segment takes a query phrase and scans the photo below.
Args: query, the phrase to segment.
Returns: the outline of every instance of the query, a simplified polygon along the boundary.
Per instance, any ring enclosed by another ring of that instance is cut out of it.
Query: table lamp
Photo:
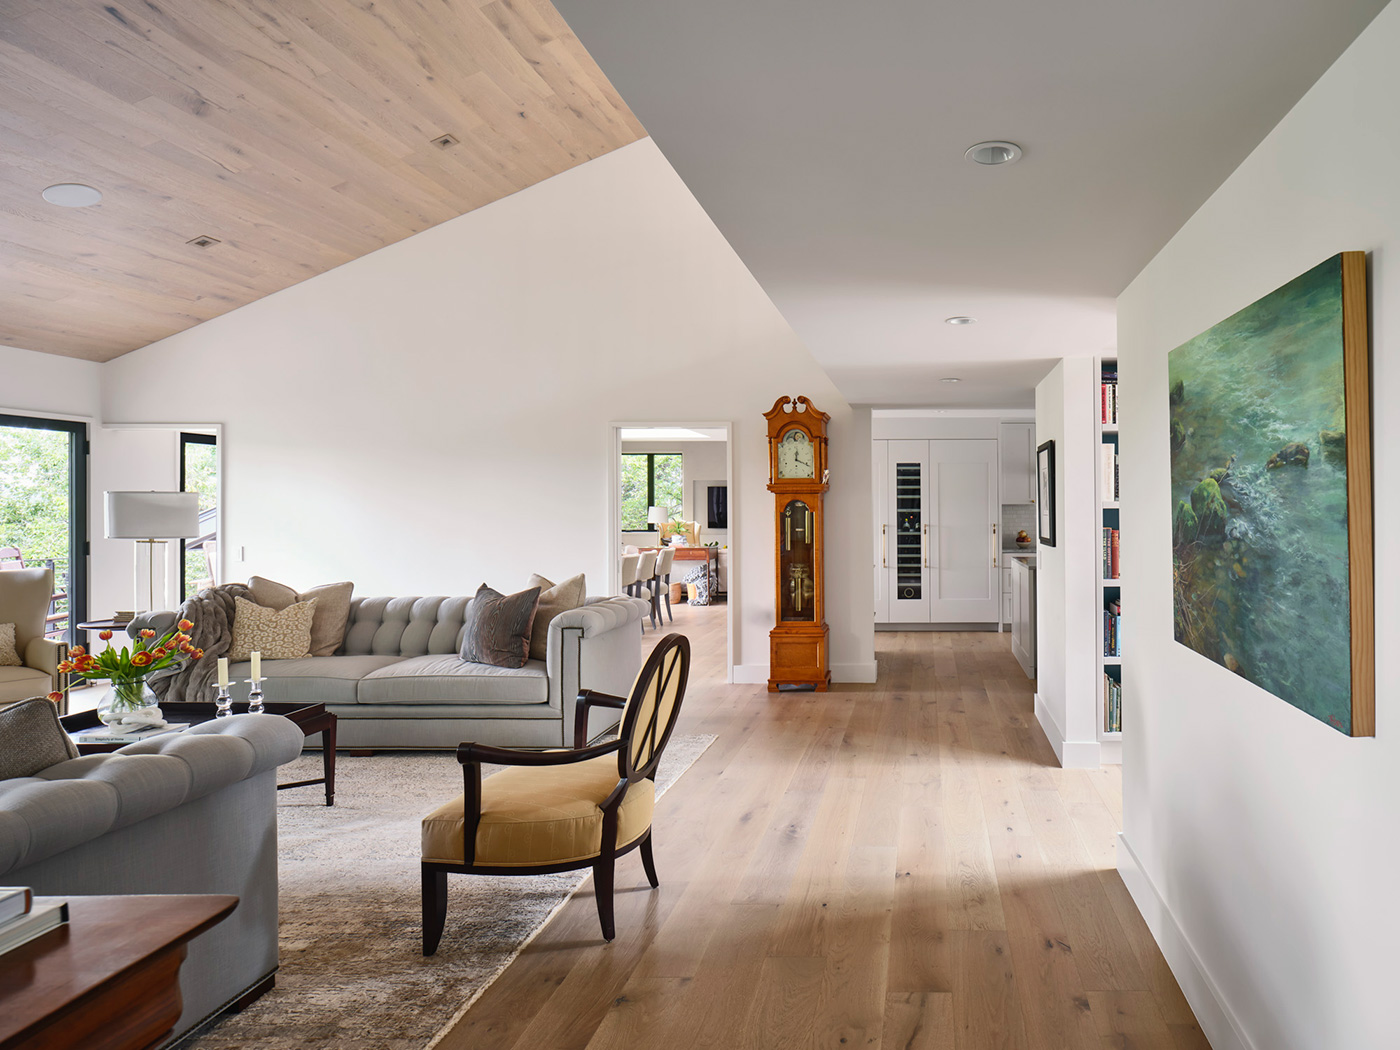
[[[658,536],[658,546],[665,546],[663,529],[669,522],[669,512],[666,506],[650,506],[648,516],[648,523],[657,526]]]
[[[167,539],[186,539],[199,535],[198,492],[125,491],[107,491],[106,496],[106,539],[129,539],[148,545],[145,588],[148,596],[147,612],[155,608],[154,581],[154,562],[155,544],[164,545]],[[134,559],[134,601],[139,604],[142,587],[140,559],[137,555]]]

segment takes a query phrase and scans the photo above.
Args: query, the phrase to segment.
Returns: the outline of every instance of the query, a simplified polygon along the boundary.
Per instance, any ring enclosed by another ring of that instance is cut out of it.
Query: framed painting
[[[1168,354],[1172,511],[1174,633],[1177,641],[1341,732],[1354,736],[1374,735],[1374,599],[1370,405],[1365,252],[1345,252],[1334,256],[1177,348]]]
[[[1055,480],[1054,441],[1050,439],[1037,447],[1037,504],[1039,543],[1052,547],[1056,546],[1055,525]]]

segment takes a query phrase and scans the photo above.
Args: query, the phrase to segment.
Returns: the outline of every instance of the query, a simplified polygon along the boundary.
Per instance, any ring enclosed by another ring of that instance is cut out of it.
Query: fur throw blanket
[[[186,601],[178,609],[177,620],[186,619],[195,624],[189,632],[194,646],[205,651],[201,660],[186,660],[182,664],[155,672],[147,678],[150,687],[162,701],[215,701],[217,694],[217,660],[228,655],[231,646],[236,596],[252,601],[250,590],[241,583],[232,583],[204,589],[197,596]]]

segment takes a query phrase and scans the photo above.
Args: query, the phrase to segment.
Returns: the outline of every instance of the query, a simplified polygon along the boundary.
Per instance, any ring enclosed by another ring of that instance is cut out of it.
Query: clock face
[[[800,429],[795,428],[787,432],[780,441],[778,452],[778,478],[815,478],[815,452],[807,434]]]

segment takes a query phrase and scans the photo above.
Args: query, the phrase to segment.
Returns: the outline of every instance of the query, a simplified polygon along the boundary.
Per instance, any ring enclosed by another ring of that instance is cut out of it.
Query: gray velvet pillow
[[[60,724],[54,703],[45,698],[26,699],[0,709],[0,779],[29,777],[56,764],[78,756],[77,749]]]
[[[541,589],[536,586],[506,597],[483,583],[465,610],[461,656],[464,661],[510,668],[522,668],[528,660],[532,628]]]

